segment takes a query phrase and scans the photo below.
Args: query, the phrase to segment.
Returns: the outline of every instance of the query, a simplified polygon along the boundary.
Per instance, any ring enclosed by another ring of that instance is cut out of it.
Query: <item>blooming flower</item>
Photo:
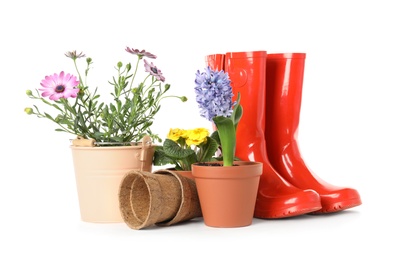
[[[46,76],[41,82],[40,84],[43,88],[38,89],[42,92],[42,96],[45,97],[49,96],[49,99],[55,101],[61,98],[70,98],[68,97],[76,98],[78,93],[81,90],[77,86],[80,84],[76,77],[70,74],[65,74],[62,70],[59,75],[56,73],[50,76]]]
[[[65,56],[70,58],[74,60],[78,58],[86,57],[85,56],[85,54],[81,52],[78,54],[76,50],[72,51],[69,51],[65,53]]]
[[[186,131],[182,129],[176,128],[171,128],[168,133],[167,138],[172,140],[174,141],[178,141],[180,137],[185,137],[185,135]]]
[[[232,107],[236,103],[232,101],[233,93],[230,84],[230,80],[228,74],[223,71],[212,71],[208,65],[203,72],[197,71],[196,74],[195,85],[196,100],[199,106],[200,111],[200,115],[208,120],[212,121],[215,116],[221,116],[230,117],[233,111]]]
[[[217,160],[213,157],[218,149],[219,145],[215,138],[209,135],[209,130],[204,128],[197,128],[188,130],[176,128],[171,128],[162,146],[157,146],[154,155],[153,164],[156,166],[171,164],[175,165],[175,170],[181,170],[190,171],[192,163]]]
[[[220,71],[212,70],[208,65],[203,72],[197,71],[196,73],[195,86],[196,99],[200,111],[200,115],[215,124],[219,136],[224,166],[232,166],[234,160],[236,141],[236,129],[243,112],[240,103],[239,105],[240,95],[238,95],[237,100],[233,102],[232,100],[233,96],[231,82],[227,73],[222,70]]]
[[[149,73],[153,76],[157,78],[156,79],[163,82],[165,81],[165,77],[162,74],[161,70],[160,70],[152,63],[147,62],[147,60],[144,60],[145,71]]]
[[[209,133],[208,129],[204,128],[198,128],[190,130],[187,131],[185,136],[186,140],[186,144],[190,146],[190,145],[194,145],[197,146],[201,144],[205,144],[209,135]]]
[[[146,57],[150,58],[155,59],[157,58],[157,56],[149,52],[147,52],[144,50],[141,51],[137,49],[129,48],[131,47],[126,47],[126,51],[130,53],[138,56],[140,60],[142,57]]]

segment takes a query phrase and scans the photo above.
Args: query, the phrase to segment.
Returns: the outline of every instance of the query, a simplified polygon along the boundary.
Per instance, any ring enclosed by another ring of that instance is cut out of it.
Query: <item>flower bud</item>
[[[26,90],[26,94],[29,96],[32,96],[32,91],[30,90]]]
[[[120,68],[124,65],[123,64],[122,62],[118,62],[117,65],[118,68]]]
[[[186,102],[188,100],[186,96],[184,96],[180,97],[180,98],[182,102]]]
[[[24,109],[25,113],[27,113],[29,115],[33,114],[33,109],[31,108],[26,108]]]

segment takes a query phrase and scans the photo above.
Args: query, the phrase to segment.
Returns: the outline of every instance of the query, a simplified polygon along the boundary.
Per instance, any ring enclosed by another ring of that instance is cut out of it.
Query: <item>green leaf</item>
[[[207,142],[199,147],[200,149],[198,155],[197,161],[202,162],[211,161],[212,157],[214,156],[216,151],[217,151],[219,146],[216,140],[210,137],[207,137]]]
[[[216,141],[218,146],[220,145],[220,141],[219,134],[217,130],[216,130],[209,136]]]
[[[163,150],[166,155],[174,159],[182,159],[186,158],[191,155],[196,153],[191,149],[189,148],[185,149],[181,147],[175,142],[170,139],[166,139],[163,144]]]
[[[115,106],[113,106],[115,105],[111,103],[109,106],[110,107],[110,111],[113,113],[117,113],[117,110]]]
[[[213,120],[217,128],[220,140],[222,150],[222,154],[224,162],[224,166],[232,166],[233,164],[233,160],[235,152],[236,140],[236,135],[235,126],[233,120],[229,118],[222,116],[218,116],[213,118]]]
[[[153,165],[158,166],[160,166],[170,164],[176,165],[177,164],[176,160],[173,159],[167,156],[162,149],[162,147],[161,146],[157,146],[155,150],[153,160]]]
[[[243,113],[243,109],[241,105],[240,104],[240,93],[238,93],[238,98],[237,96],[236,104],[233,110],[232,116],[231,117],[234,124],[235,128],[237,128],[237,126],[242,117]]]

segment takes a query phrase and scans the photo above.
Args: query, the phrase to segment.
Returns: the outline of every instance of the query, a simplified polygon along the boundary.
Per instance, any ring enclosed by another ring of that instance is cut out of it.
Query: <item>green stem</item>
[[[213,120],[217,128],[221,144],[223,161],[223,165],[226,166],[233,166],[234,157],[235,153],[236,137],[236,131],[232,119],[221,116],[218,116],[213,118]]]
[[[135,70],[132,77],[130,84],[130,90],[132,89],[134,80],[137,72],[139,61],[140,63],[141,58],[139,55],[136,63]]]

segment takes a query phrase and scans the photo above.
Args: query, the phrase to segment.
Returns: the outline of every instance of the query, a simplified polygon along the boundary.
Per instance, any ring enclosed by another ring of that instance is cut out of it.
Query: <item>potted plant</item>
[[[157,59],[155,54],[142,50],[126,47],[125,51],[137,57],[134,67],[130,62],[126,63],[118,62],[115,67],[115,74],[109,82],[110,96],[103,101],[97,87],[93,88],[87,81],[89,71],[92,69],[93,62],[92,58],[86,57],[84,70],[80,69],[78,61],[86,56],[82,52],[73,51],[64,54],[73,61],[76,71],[76,75],[62,71],[45,77],[40,83],[41,88],[25,91],[29,98],[40,102],[50,109],[50,112],[44,112],[37,106],[25,108],[27,114],[50,120],[57,126],[55,130],[59,132],[65,132],[76,137],[72,142],[71,147],[76,177],[81,217],[83,221],[94,222],[122,222],[118,206],[118,190],[121,179],[127,171],[135,169],[151,171],[154,148],[153,142],[161,140],[157,134],[152,132],[151,127],[158,112],[162,101],[166,98],[176,98],[186,102],[186,97],[180,97],[166,94],[170,88],[170,84],[165,84],[165,78],[160,69],[146,59]],[[145,74],[142,81],[136,82],[142,63]]]
[[[173,165],[174,167],[168,170],[173,170],[186,177],[193,178],[191,171],[192,165],[194,163],[201,162],[216,161],[215,155],[218,150],[219,146],[218,138],[215,131],[211,136],[209,130],[205,128],[185,129],[175,128],[171,128],[162,146],[159,145],[155,147],[153,165],[157,166],[168,165]]]
[[[252,223],[260,175],[262,174],[262,163],[249,161],[235,161],[236,131],[239,121],[243,114],[243,109],[240,103],[240,95],[238,94],[237,99],[233,101],[233,94],[231,84],[228,74],[223,71],[212,70],[208,65],[202,73],[198,70],[196,74],[195,87],[196,98],[200,111],[200,115],[213,122],[219,137],[222,156],[222,161],[218,162],[196,163],[192,163],[192,174],[195,179],[204,221],[206,225],[214,227],[236,227],[247,226]]]

